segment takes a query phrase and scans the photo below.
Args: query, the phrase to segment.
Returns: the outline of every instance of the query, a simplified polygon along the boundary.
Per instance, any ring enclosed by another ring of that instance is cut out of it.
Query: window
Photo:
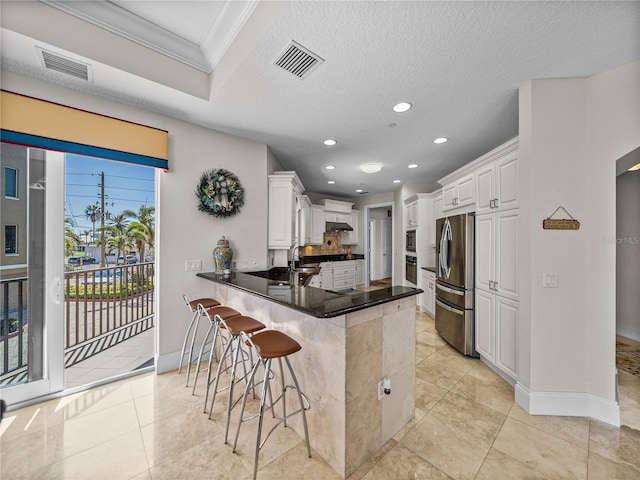
[[[17,255],[17,225],[5,225],[5,255]]]
[[[15,168],[5,167],[4,171],[5,175],[5,197],[17,199],[18,197],[18,189],[17,182],[18,172]]]

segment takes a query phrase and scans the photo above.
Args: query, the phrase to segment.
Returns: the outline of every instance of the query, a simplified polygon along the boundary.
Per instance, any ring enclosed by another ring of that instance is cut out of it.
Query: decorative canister
[[[213,255],[216,267],[216,271],[221,273],[225,271],[230,269],[232,259],[233,255],[233,251],[229,245],[229,240],[224,236],[217,242],[217,246],[214,248]]]

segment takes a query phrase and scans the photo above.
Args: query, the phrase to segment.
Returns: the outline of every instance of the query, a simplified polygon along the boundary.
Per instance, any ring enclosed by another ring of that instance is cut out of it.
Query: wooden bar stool
[[[301,413],[308,454],[309,459],[311,454],[306,416],[306,411],[310,409],[310,405],[300,390],[298,382],[289,360],[288,356],[300,350],[301,346],[293,339],[280,331],[272,330],[266,330],[255,333],[252,337],[241,333],[243,339],[247,345],[253,347],[259,357],[252,370],[244,391],[237,430],[232,451],[235,453],[240,430],[242,423],[256,417],[244,418],[244,411],[251,386],[259,365],[264,364],[264,372],[258,417],[258,423],[253,476],[255,480],[257,475],[259,453],[264,444],[273,431],[283,422],[285,427],[287,419],[294,415]],[[282,384],[282,392],[276,400],[271,402],[270,410],[282,399],[283,403],[283,416],[271,429],[262,440],[262,427],[267,391],[270,391],[271,365],[273,359],[278,359]],[[293,412],[287,414],[286,403],[286,390],[289,388],[296,391],[299,400],[300,408]],[[282,362],[283,357],[286,363],[294,385],[286,385],[283,373]]]
[[[221,358],[225,358],[230,352],[233,357],[231,365],[223,370],[223,362],[219,360],[217,371],[213,381],[214,385],[209,414],[211,420],[216,394],[228,389],[227,417],[225,435],[225,444],[227,443],[228,435],[230,414],[233,407],[241,398],[239,398],[234,404],[233,399],[233,392],[235,383],[242,380],[247,381],[250,372],[246,367],[246,360],[250,360],[251,368],[253,368],[253,356],[252,349],[249,350],[248,354],[242,350],[242,334],[250,336],[254,333],[265,329],[265,325],[251,317],[247,316],[238,316],[223,320],[219,320],[219,325],[221,329],[226,329],[230,337]],[[231,367],[231,372],[229,386],[222,389],[218,390],[220,375]],[[236,378],[237,367],[239,360],[241,356],[244,374],[241,378]],[[204,397],[206,402],[207,396]]]
[[[217,300],[210,298],[200,298],[190,301],[186,295],[182,295],[187,306],[192,314],[192,318],[188,326],[183,342],[179,364],[178,373],[181,373],[185,354],[188,354],[186,386],[188,386],[190,375],[194,345],[201,316],[199,315],[197,305],[201,304],[206,308],[221,305]],[[191,340],[188,353],[186,349],[189,336]]]
[[[201,346],[197,362],[197,366],[192,392],[194,395],[200,370],[199,366],[202,361],[203,353],[210,336],[213,334],[207,369],[207,377],[210,378],[211,371],[211,367],[215,353],[217,341],[221,342],[220,347],[222,351],[224,339],[219,333],[219,328],[218,319],[228,319],[242,314],[230,307],[219,305],[206,308],[201,304],[198,304],[198,311],[200,316],[208,319],[209,325]],[[220,361],[224,360],[221,356]]]

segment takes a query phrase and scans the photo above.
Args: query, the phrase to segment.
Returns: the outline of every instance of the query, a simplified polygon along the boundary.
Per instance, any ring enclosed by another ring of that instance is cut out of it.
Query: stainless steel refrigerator
[[[474,268],[474,252],[475,212],[437,219],[436,224],[437,256],[436,283],[436,328],[441,337],[463,354],[478,357],[475,346],[474,309],[474,285],[475,281]]]

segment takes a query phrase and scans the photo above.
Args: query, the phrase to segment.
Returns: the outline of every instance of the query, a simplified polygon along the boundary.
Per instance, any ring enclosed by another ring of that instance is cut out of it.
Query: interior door
[[[2,144],[3,153],[10,149],[24,158],[23,171],[17,173],[24,181],[16,204],[7,207],[15,207],[19,202],[22,206],[23,231],[18,233],[18,238],[25,237],[17,246],[24,250],[23,264],[16,263],[14,258],[7,256],[8,246],[6,240],[1,272],[3,281],[22,279],[23,293],[16,296],[10,294],[4,296],[3,321],[8,315],[20,317],[22,325],[17,326],[23,342],[10,341],[16,338],[2,337],[4,358],[14,358],[18,352],[24,364],[16,370],[15,364],[8,366],[11,371],[3,373],[4,378],[9,379],[0,390],[0,396],[10,406],[41,396],[62,390],[64,383],[64,366],[63,301],[62,286],[64,271],[64,154]],[[3,234],[8,216],[3,210]],[[6,199],[2,197],[2,207],[7,206]],[[21,268],[22,277],[18,277]],[[7,157],[3,155],[3,163]]]
[[[382,223],[382,244],[381,248],[382,252],[382,260],[383,264],[382,271],[382,278],[388,278],[392,276],[392,225],[391,221],[383,220]]]

